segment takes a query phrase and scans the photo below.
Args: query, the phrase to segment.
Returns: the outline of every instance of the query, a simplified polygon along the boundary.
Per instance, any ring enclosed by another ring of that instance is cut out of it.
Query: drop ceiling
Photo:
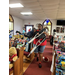
[[[37,20],[40,19],[38,20],[45,19],[65,19],[65,0],[9,0],[9,4],[18,3],[20,3],[25,7],[21,8],[9,8],[9,14],[10,14],[19,18],[27,20],[35,20],[33,19]],[[34,15],[27,16],[21,15],[20,12],[32,12],[33,14]]]

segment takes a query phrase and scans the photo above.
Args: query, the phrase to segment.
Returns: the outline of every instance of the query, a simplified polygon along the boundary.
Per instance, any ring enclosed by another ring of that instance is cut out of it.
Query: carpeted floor
[[[39,68],[38,66],[38,62],[34,59],[27,69],[23,75],[51,75],[50,69],[52,61],[52,51],[53,53],[52,49],[53,47],[49,44],[51,43],[47,42],[47,45],[44,51],[43,56],[44,56],[49,58],[49,62],[46,62],[42,61],[42,68]]]

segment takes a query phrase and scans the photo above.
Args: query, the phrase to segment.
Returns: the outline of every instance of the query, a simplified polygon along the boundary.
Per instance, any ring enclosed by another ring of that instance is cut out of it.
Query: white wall
[[[22,32],[23,28],[24,20],[18,18],[14,16],[12,16],[14,20],[14,35],[17,33],[15,33],[18,29],[18,31]]]
[[[24,25],[29,25],[30,22],[30,25],[34,25],[35,28],[37,28],[36,25],[37,23],[41,23],[41,24],[45,21],[43,20],[24,20]],[[56,25],[57,27],[56,22],[58,20],[55,20],[51,19],[52,25],[52,33],[50,34],[53,34],[53,29],[56,29]],[[60,33],[57,35],[65,35],[65,33]]]
[[[34,25],[35,28],[37,28],[36,24],[38,23],[42,23],[41,24],[45,21],[43,20],[23,20],[18,18],[14,16],[12,16],[14,20],[14,35],[17,33],[15,33],[18,29],[18,31],[22,32],[24,25],[29,25],[30,22],[30,25]],[[55,20],[51,19],[52,25],[52,31],[51,36],[53,33],[53,29],[56,29],[57,26],[56,23],[57,20]],[[65,35],[65,33],[60,33],[57,35]]]
[[[29,25],[30,22],[30,25],[34,25],[35,28],[37,28],[36,24],[38,23],[42,23],[44,21],[42,20],[24,20],[24,25]]]

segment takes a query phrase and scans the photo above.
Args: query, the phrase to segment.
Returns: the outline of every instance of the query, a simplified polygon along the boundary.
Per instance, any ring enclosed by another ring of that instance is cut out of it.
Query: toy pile
[[[55,61],[56,69],[56,75],[65,75],[65,43],[61,41],[61,43],[60,41],[56,47],[55,46],[56,56],[56,63]]]
[[[54,42],[56,43],[60,43],[61,41],[65,41],[65,36],[58,35],[54,35]]]
[[[56,63],[56,75],[66,75],[64,74],[65,72],[65,54],[62,52],[57,50]],[[61,73],[62,74],[59,74],[59,70]]]

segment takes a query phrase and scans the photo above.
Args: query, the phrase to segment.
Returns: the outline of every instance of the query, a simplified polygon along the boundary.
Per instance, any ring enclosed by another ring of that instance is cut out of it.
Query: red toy
[[[17,54],[13,54],[15,55],[9,56],[9,61],[12,62],[13,60],[12,61],[13,57],[17,56]]]
[[[43,57],[43,59],[45,62],[49,62],[49,58],[47,57]]]

